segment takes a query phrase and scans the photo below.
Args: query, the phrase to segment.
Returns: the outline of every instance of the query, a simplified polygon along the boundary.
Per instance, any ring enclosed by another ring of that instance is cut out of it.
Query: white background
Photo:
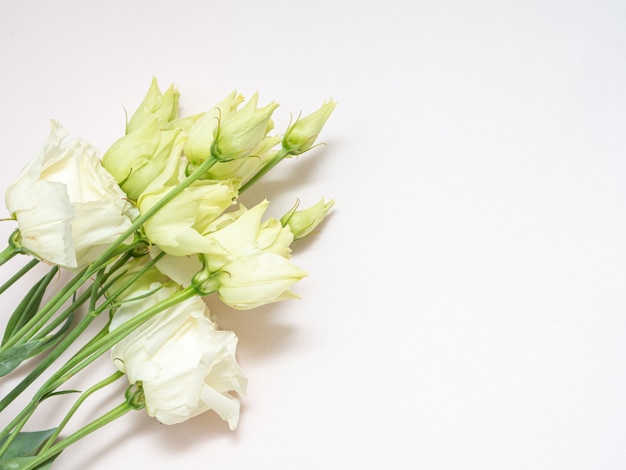
[[[46,139],[50,117],[104,151],[124,130],[124,107],[135,110],[154,75],[164,90],[172,82],[180,89],[183,115],[206,110],[235,88],[248,97],[258,89],[262,103],[281,102],[275,118],[280,129],[292,114],[312,112],[329,96],[339,103],[321,138],[328,145],[284,164],[246,196],[273,200],[272,213],[279,216],[298,198],[307,206],[323,196],[337,200],[335,210],[316,235],[294,246],[294,260],[311,275],[295,287],[302,299],[247,312],[233,312],[210,300],[223,328],[232,329],[240,336],[239,359],[250,381],[236,433],[210,413],[176,427],[164,426],[136,411],[66,451],[53,467],[66,470],[123,468],[292,469],[348,468],[457,469],[626,469],[626,210],[626,3],[622,1],[317,1],[5,1],[0,2],[0,166],[0,182],[4,188]],[[59,413],[52,404],[29,425],[44,428]],[[102,377],[113,369],[104,359],[93,377]],[[118,389],[109,397],[111,405],[120,400]]]

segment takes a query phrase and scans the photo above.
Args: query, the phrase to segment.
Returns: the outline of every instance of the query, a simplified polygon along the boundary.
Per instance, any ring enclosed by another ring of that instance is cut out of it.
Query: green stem
[[[8,279],[5,283],[0,286],[0,295],[9,288],[31,269],[39,263],[39,259],[34,258],[18,271],[15,275]]]
[[[99,258],[78,274],[39,311],[19,332],[36,331],[42,328],[73,294],[90,279],[90,277],[102,270],[118,256],[129,249],[120,249],[128,238],[132,235],[152,216],[208,171],[218,160],[211,156],[189,175],[179,183],[152,207],[134,220],[130,227],[111,244]],[[191,287],[177,293],[133,318],[117,329],[98,340],[90,343],[60,368],[38,391],[27,407],[0,433],[0,439],[12,430],[18,425],[23,426],[22,417],[26,416],[26,420],[36,409],[40,401],[51,393],[74,374],[81,370],[154,315],[196,294],[195,289]],[[88,314],[66,338],[24,379],[0,402],[0,410],[4,409],[37,377],[54,362],[63,351],[73,343],[95,317],[93,314]],[[19,341],[26,333],[12,336],[0,349],[6,349]],[[45,454],[48,454],[58,447],[58,445],[49,449]],[[47,458],[61,451],[64,446],[54,453],[50,454]],[[96,420],[83,430],[99,421]]]
[[[30,333],[30,335],[42,328],[58,310],[62,307],[64,303],[72,297],[79,287],[83,285],[89,280],[89,276],[86,276],[86,269],[69,281],[69,283],[53,296],[51,300],[18,331],[8,339],[6,343],[0,347],[0,351],[7,349],[23,341]]]
[[[93,264],[97,265],[111,256],[119,246],[123,244],[126,239],[132,235],[148,220],[162,208],[170,202],[194,182],[203,176],[218,160],[214,157],[210,156],[188,176],[181,181],[157,202],[157,203],[144,213],[138,216],[127,230],[114,242],[108,248]]]
[[[5,439],[0,449],[0,457],[4,454],[25,424],[35,411],[39,403],[38,397],[34,397],[24,409],[14,418],[0,434],[0,440]],[[12,430],[15,431],[11,433]]]
[[[289,152],[282,148],[256,173],[256,174],[239,189],[239,193],[241,194],[254,184],[262,177],[281,161],[289,155]]]
[[[119,236],[117,240],[110,245],[104,253],[70,281],[45,307],[26,324],[24,329],[39,330],[69,298],[93,275],[99,271],[119,255],[130,250],[127,246],[120,254],[120,249],[127,239],[131,236],[148,220],[162,208],[170,202],[195,181],[205,174],[217,161],[212,155],[187,177],[180,182],[152,207],[134,220],[129,228]],[[0,350],[11,347],[23,338],[23,334],[15,334]],[[19,252],[10,244],[2,253],[15,253]]]
[[[58,345],[43,358],[39,364],[0,401],[0,411],[2,411],[45,371],[85,330],[96,317],[88,314],[77,325]],[[40,398],[42,398],[47,394],[43,393]],[[2,433],[0,433],[0,438],[2,437]]]
[[[12,390],[0,402],[0,412],[4,409],[40,376],[44,373],[51,364],[72,345],[75,340],[85,331],[92,321],[108,308],[124,292],[151,267],[166,254],[162,253],[151,260],[126,283],[110,295],[108,299],[96,308],[95,303],[98,297],[104,293],[97,281],[92,287],[92,291],[85,292],[76,303],[84,303],[88,297],[92,298],[89,311],[73,330]],[[98,347],[107,335],[98,334],[96,338],[92,338],[76,355],[83,353],[89,355],[91,350]],[[66,380],[83,367],[81,367],[55,386],[46,391],[44,386],[40,390],[42,398],[50,393]],[[59,318],[65,318],[68,311],[74,310],[76,306],[72,304]],[[176,303],[166,305],[163,309],[167,308],[185,299],[181,295],[181,300],[173,301]],[[106,349],[97,355],[97,358],[104,353]],[[98,290],[99,295],[92,295]],[[0,432],[0,438],[4,435]]]
[[[6,343],[15,331],[19,331],[30,318],[37,313],[45,292],[49,285],[57,274],[59,270],[59,266],[53,266],[49,272],[33,285],[26,295],[19,304],[9,319],[2,340],[2,344]]]
[[[79,296],[60,314],[51,321],[43,328],[32,333],[25,337],[21,342],[25,342],[30,340],[34,340],[46,337],[49,334],[61,325],[89,299],[91,292],[88,290],[83,293]]]
[[[156,265],[158,261],[162,259],[166,254],[164,251],[153,257],[149,262],[138,271],[123,285],[113,292],[109,293],[105,302],[101,304],[98,308],[102,311],[114,304],[116,300],[149,270]],[[117,279],[113,279],[110,284],[109,284],[102,289],[102,295],[104,295],[111,286]]]
[[[196,295],[196,290],[192,285],[186,288],[173,294],[166,299],[136,315],[119,327],[105,335],[97,341],[91,342],[72,357],[42,386],[42,390],[46,390],[49,393],[57,388],[63,383],[94,361],[137,328],[160,312]]]
[[[20,302],[7,322],[2,341],[2,345],[6,343],[15,331],[19,331],[28,320],[36,313],[40,306],[44,294],[49,284],[56,275],[58,271],[58,267],[54,266],[49,272],[33,285],[24,298]]]
[[[55,445],[40,453],[37,458],[20,469],[23,470],[31,470],[35,469],[40,465],[57,455],[67,447],[113,421],[121,417],[131,410],[136,409],[128,403],[124,402],[64,439]]]
[[[50,447],[58,437],[69,421],[78,409],[87,398],[97,391],[114,382],[125,375],[124,373],[117,371],[115,373],[105,379],[94,385],[84,392],[81,395],[70,409],[54,432],[42,447],[39,452],[41,453]]]
[[[73,302],[63,313],[58,316],[45,327],[32,336],[26,339],[36,339],[44,337],[66,321],[67,318],[72,314],[85,302],[93,295],[92,290],[87,290],[76,299]],[[110,279],[113,274],[124,266],[125,264],[132,256],[127,252],[115,262],[107,272],[103,276],[99,288],[98,298],[102,297],[106,291],[110,288],[110,283],[105,285],[104,283]],[[99,312],[101,312],[105,309],[100,309]]]
[[[0,440],[5,437],[16,434],[35,410],[40,402],[51,394],[61,385],[98,358],[134,330],[158,313],[196,295],[195,287],[191,286],[174,294],[132,318],[116,329],[103,335],[95,341],[91,341],[69,360],[40,387],[31,401],[22,411],[0,434]],[[4,408],[17,396],[23,391],[21,386],[31,374],[0,402],[0,410]],[[61,344],[57,349],[63,349],[64,343],[72,344],[75,333],[79,328],[91,315],[87,315],[83,320]],[[50,364],[48,357],[54,356],[54,360],[58,355],[55,350],[39,365],[45,370]],[[4,450],[0,449],[0,457]],[[27,385],[33,382],[30,380]]]
[[[23,330],[31,329],[36,331],[49,321],[56,311],[91,277],[122,253],[129,251],[128,247],[120,253],[120,248],[128,238],[132,235],[148,220],[162,208],[203,175],[216,163],[217,159],[211,156],[187,177],[180,182],[151,208],[136,218],[128,229],[113,242],[101,256],[76,276],[36,315],[26,324]],[[0,351],[12,346],[23,338],[23,334],[16,334],[9,339],[6,344],[0,347]]]
[[[55,314],[76,292],[81,287],[97,272],[87,268],[75,276],[43,307],[21,329],[16,332],[0,347],[0,352],[18,344],[24,343],[33,338],[33,336],[42,337],[41,330],[52,318]],[[82,302],[74,302],[63,314],[53,321],[52,325],[61,325],[86,299],[83,293],[79,298]],[[137,240],[134,243],[126,247],[127,252],[122,257],[123,260],[128,253],[138,245],[144,242]],[[114,271],[122,266],[118,260],[104,278],[107,279]],[[49,324],[44,331],[48,332],[55,328]],[[100,270],[106,266],[105,262]]]
[[[9,244],[4,250],[0,252],[0,266],[4,264],[14,257],[14,256],[18,254],[20,252],[13,245]]]

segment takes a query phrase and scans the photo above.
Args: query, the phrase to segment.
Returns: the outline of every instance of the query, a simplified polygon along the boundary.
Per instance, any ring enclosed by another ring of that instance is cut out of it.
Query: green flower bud
[[[252,151],[250,155],[246,157],[226,162],[219,162],[212,166],[206,175],[207,179],[223,180],[232,178],[238,181],[240,186],[247,182],[253,176],[276,154],[276,145],[280,143],[280,137],[276,135],[265,137]]]
[[[283,226],[289,226],[294,236],[294,239],[300,239],[310,234],[321,222],[334,204],[334,199],[326,203],[323,198],[316,204],[307,209],[297,211],[298,203],[294,206],[295,207],[281,218],[281,222]]]
[[[155,77],[153,79],[151,85],[144,99],[127,124],[126,129],[127,134],[147,124],[155,117],[158,119],[161,128],[166,128],[169,122],[177,118],[179,94],[178,90],[172,85],[163,94],[159,88]]]
[[[188,160],[195,164],[199,164],[206,160],[211,154],[211,148],[214,138],[214,133],[219,124],[220,120],[224,120],[234,113],[239,105],[244,101],[243,96],[234,91],[216,105],[209,111],[201,115],[189,131],[189,137],[184,149],[184,153]]]
[[[294,124],[286,131],[283,138],[282,145],[285,151],[292,155],[298,155],[307,151],[313,146],[323,126],[335,107],[337,103],[329,99],[315,112],[303,118],[298,118]]]
[[[164,171],[170,158],[179,158],[182,144],[180,132],[176,130],[160,130],[158,119],[153,116],[148,124],[124,136],[114,143],[103,157],[102,164],[113,176],[130,200],[137,200],[140,195],[153,180]]]
[[[258,95],[256,94],[239,110],[228,116],[222,117],[214,131],[214,140],[211,147],[211,154],[220,161],[229,161],[249,156],[252,152],[262,141],[273,127],[271,119],[274,110],[278,107],[278,103],[271,103],[262,108],[257,108]]]

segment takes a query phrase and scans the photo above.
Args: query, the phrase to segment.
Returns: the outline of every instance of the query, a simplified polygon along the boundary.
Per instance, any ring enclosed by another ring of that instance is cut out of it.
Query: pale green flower
[[[149,122],[144,126],[135,130],[116,141],[104,155],[102,161],[103,166],[111,173],[131,200],[137,200],[141,194],[156,178],[164,172],[171,159],[179,160],[185,136],[178,130],[161,130],[157,118],[153,116]]]
[[[226,119],[235,112],[237,108],[244,100],[243,96],[234,91],[216,105],[209,111],[201,115],[189,131],[188,139],[184,147],[183,151],[187,159],[192,163],[199,164],[206,160],[211,155],[211,148],[214,138],[214,133],[219,124],[220,120]]]
[[[197,286],[204,294],[217,293],[224,303],[236,309],[246,310],[282,300],[298,298],[296,294],[290,290],[291,286],[308,274],[295,265],[288,259],[274,252],[258,250],[238,258],[232,257],[220,266],[219,270],[212,272],[195,257],[191,256],[173,256],[167,255],[157,263],[158,268],[170,278],[184,287],[191,285],[193,279]],[[207,260],[210,264],[212,255],[206,255]]]
[[[225,214],[211,224],[221,226],[218,230],[203,235],[207,243],[206,250],[201,252],[205,265],[201,264],[196,257],[168,256],[158,263],[159,269],[168,276],[185,287],[191,284],[192,277],[204,293],[217,292],[224,303],[238,309],[250,309],[273,302],[297,297],[289,288],[307,274],[289,260],[290,252],[289,246],[294,238],[289,227],[283,227],[277,219],[261,220],[269,204],[266,200],[249,210],[238,210],[238,216],[233,218],[230,213]]]
[[[219,230],[204,233],[204,237],[210,242],[208,249],[201,252],[208,255],[209,269],[214,272],[222,269],[224,265],[234,259],[246,257],[261,251],[271,252],[287,258],[290,252],[289,246],[294,239],[289,229],[284,227],[274,219],[270,219],[264,222],[261,220],[269,205],[266,199],[252,208],[241,212],[239,216],[225,224]],[[220,223],[220,218],[215,221]],[[224,216],[229,218],[229,214]]]
[[[282,145],[285,150],[292,155],[297,155],[305,152],[313,146],[323,126],[335,107],[337,103],[329,99],[316,111],[309,115],[303,118],[298,118],[294,124],[290,126],[283,136]]]
[[[291,255],[290,245],[294,240],[294,236],[290,228],[282,225],[280,221],[274,218],[270,218],[261,223],[256,242],[256,246],[263,251],[275,253],[288,259]]]
[[[126,128],[126,133],[130,133],[146,125],[151,122],[153,118],[157,119],[161,128],[167,128],[169,123],[177,118],[179,94],[178,90],[172,85],[163,94],[159,88],[155,77],[153,79],[151,85],[144,99],[128,122]]]
[[[249,156],[225,162],[219,162],[213,165],[207,173],[207,178],[212,179],[223,179],[232,178],[237,180],[240,186],[244,184],[258,172],[276,153],[276,147],[281,141],[280,136],[274,135],[265,137],[251,152]]]
[[[235,188],[230,181],[217,181],[197,180],[145,222],[143,230],[150,242],[158,246],[167,253],[179,256],[205,252],[211,248],[211,243],[202,235],[208,225],[216,219],[224,210],[230,206],[237,193]],[[173,189],[174,185],[164,185],[152,191],[148,190],[142,194],[138,201],[139,209],[143,214],[160,201],[169,191]]]
[[[229,115],[220,119],[219,124],[214,130],[214,139],[211,149],[211,154],[220,161],[227,161],[249,156],[273,127],[271,117],[278,104],[271,103],[262,108],[257,108],[258,95],[255,93],[251,99],[240,109]]]
[[[298,206],[297,203],[295,207],[281,218],[281,223],[285,226],[289,226],[295,239],[300,239],[310,234],[321,222],[334,204],[334,200],[326,202],[322,198],[318,203],[304,210],[296,210]]]
[[[248,256],[232,260],[218,273],[214,282],[218,284],[217,291],[221,300],[228,305],[236,309],[247,310],[271,303],[299,297],[289,289],[292,285],[308,274],[296,266],[287,259],[274,253],[260,251]]]

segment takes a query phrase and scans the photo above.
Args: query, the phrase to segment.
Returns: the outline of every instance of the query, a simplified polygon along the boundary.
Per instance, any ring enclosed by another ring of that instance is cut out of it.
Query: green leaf
[[[40,353],[48,349],[57,343],[64,335],[70,326],[74,315],[71,315],[57,332],[42,338],[30,341],[26,343],[14,346],[0,353],[0,376],[4,376],[19,366],[23,361]]]
[[[41,400],[49,398],[53,396],[57,396],[61,395],[70,394],[81,393],[81,391],[79,390],[63,390],[59,391],[55,391],[44,395],[43,399]]]
[[[26,295],[18,305],[12,314],[7,323],[2,342],[3,345],[8,339],[34,316],[38,312],[47,287],[58,271],[58,267],[53,267],[44,277],[34,284]]]
[[[46,430],[33,432],[20,432],[11,443],[4,454],[0,458],[0,470],[18,470],[23,468],[34,460],[38,451],[56,430],[56,428]],[[37,470],[44,470],[49,469],[55,456],[46,462],[36,467]],[[0,441],[0,447],[6,441],[6,437]]]
[[[32,456],[30,457],[19,457],[7,460],[0,459],[0,470],[20,470],[26,468],[26,466],[34,461],[37,457]],[[57,456],[52,457],[47,461],[35,467],[35,470],[46,470],[50,469],[52,464],[54,460],[59,454],[55,455]]]

